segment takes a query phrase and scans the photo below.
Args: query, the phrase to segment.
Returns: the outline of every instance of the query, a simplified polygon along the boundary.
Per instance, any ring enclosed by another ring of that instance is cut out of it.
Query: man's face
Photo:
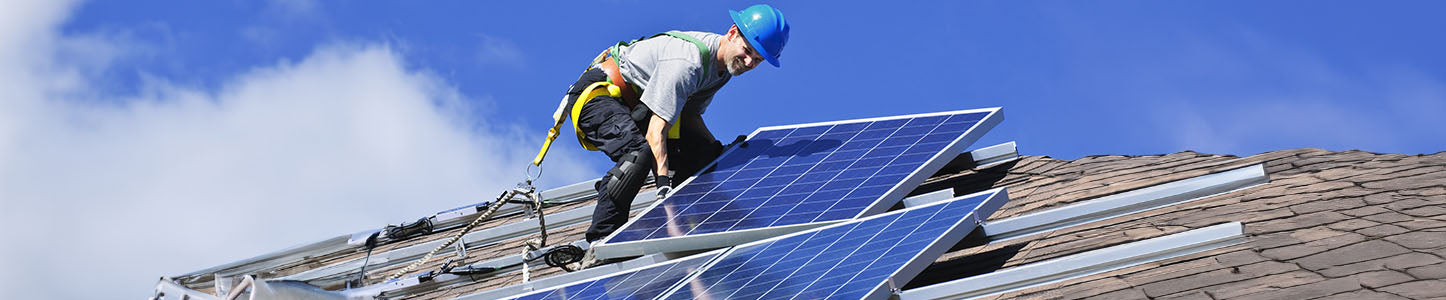
[[[728,36],[729,45],[723,49],[725,62],[728,72],[734,76],[738,76],[752,69],[758,65],[764,60],[762,56],[754,50],[743,35],[738,30],[736,26],[730,29]]]

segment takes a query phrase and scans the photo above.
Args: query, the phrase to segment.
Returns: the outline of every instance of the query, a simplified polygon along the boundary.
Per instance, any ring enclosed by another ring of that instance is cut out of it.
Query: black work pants
[[[575,121],[587,141],[606,154],[612,161],[617,162],[625,155],[637,151],[650,151],[643,133],[638,124],[631,116],[632,109],[623,104],[618,98],[607,96],[600,96],[586,102]],[[604,238],[626,223],[633,198],[637,194],[609,193],[603,190],[605,186],[601,182],[596,187],[599,196],[594,211],[591,225],[585,234],[585,238],[590,242]],[[567,95],[569,100],[568,111],[575,105],[580,102],[578,98],[585,88],[593,83],[608,80],[606,75],[600,68],[592,68],[582,74],[577,81],[569,89]],[[625,190],[634,191],[641,187],[632,186],[621,188]],[[649,170],[653,169],[652,161],[644,162]],[[605,173],[603,180],[606,181],[609,175]]]
[[[637,151],[651,151],[644,135],[648,120],[647,116],[637,121],[633,117],[634,108],[627,107],[621,99],[608,96],[599,96],[585,103],[577,119],[578,126],[583,132],[585,139],[616,162],[625,155]],[[669,141],[669,163],[675,174],[674,184],[680,183],[688,177],[696,173],[720,154],[722,149],[718,142],[699,134],[687,134],[686,130],[681,139]],[[604,238],[626,223],[631,204],[637,193],[617,195],[603,191],[604,185],[597,185],[599,197],[594,213],[592,223],[585,236],[589,242]],[[608,80],[602,69],[594,68],[583,73],[569,89],[567,96],[570,100],[569,109],[578,102],[577,98],[587,86],[593,83]],[[628,186],[621,189],[631,191],[639,190],[639,186]],[[648,170],[653,170],[653,161],[647,161]],[[682,124],[686,129],[688,124]]]

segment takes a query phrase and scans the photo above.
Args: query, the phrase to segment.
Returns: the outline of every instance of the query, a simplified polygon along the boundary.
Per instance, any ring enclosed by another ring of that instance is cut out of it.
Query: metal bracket
[[[902,291],[900,287],[896,282],[895,278],[890,277],[887,281],[887,287],[889,288],[890,294],[896,297],[901,294]]]
[[[466,247],[466,242],[465,237],[459,237],[459,239],[454,245],[456,249],[457,257],[459,263],[464,262],[467,256]]]

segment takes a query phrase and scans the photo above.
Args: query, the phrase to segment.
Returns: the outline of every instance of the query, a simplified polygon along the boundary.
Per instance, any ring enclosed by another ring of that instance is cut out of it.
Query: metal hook
[[[527,182],[530,183],[534,181],[539,178],[542,174],[542,169],[540,165],[528,164],[524,172],[525,177]],[[535,165],[537,171],[535,175],[533,174],[532,170]]]

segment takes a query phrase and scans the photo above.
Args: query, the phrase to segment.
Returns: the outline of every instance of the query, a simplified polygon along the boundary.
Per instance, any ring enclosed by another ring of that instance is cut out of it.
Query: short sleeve
[[[675,122],[679,111],[686,106],[689,98],[696,90],[696,77],[699,70],[695,64],[683,59],[670,59],[659,62],[649,86],[640,97],[642,102],[650,108],[653,112],[671,123]]]
[[[711,101],[716,93],[721,88],[722,84],[696,93],[688,100],[687,104],[683,110],[685,113],[689,113],[701,115],[705,113],[707,108],[711,103]]]

